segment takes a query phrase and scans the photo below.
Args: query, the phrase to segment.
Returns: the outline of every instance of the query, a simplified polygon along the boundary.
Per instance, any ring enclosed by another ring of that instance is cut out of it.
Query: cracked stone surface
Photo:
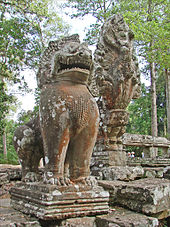
[[[4,227],[15,226],[34,227],[39,227],[41,226],[37,220],[33,218],[30,218],[30,216],[24,215],[20,212],[13,209],[10,205],[10,200],[9,198],[7,199],[0,199],[0,226]]]
[[[133,212],[129,210],[124,209],[119,207],[115,207],[111,213],[107,215],[98,216],[96,219],[96,221],[97,227],[154,227],[158,226],[158,220],[155,218],[149,217],[145,215]]]
[[[165,217],[165,218],[169,216],[170,212],[170,181],[168,180],[155,178],[153,179],[145,178],[147,179],[142,179],[131,182],[113,181],[99,181],[99,185],[103,186],[105,190],[108,190],[110,194],[110,199],[111,203],[120,205],[128,208],[137,212],[140,212],[148,215],[152,215],[157,216],[159,217],[160,213],[164,213]]]

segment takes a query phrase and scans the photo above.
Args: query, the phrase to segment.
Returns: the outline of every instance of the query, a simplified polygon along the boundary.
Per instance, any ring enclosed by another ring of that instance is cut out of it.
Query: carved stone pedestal
[[[128,122],[128,120],[129,114],[124,110],[120,109],[104,110],[101,103],[99,101],[98,104],[101,115],[101,119],[97,141],[95,145],[94,151],[92,155],[91,168],[91,173],[99,179],[102,179],[102,168],[114,166],[126,166],[126,153],[124,149],[123,148],[121,137],[125,131],[125,128]]]
[[[106,190],[105,192],[102,187],[95,185],[96,186],[77,185],[61,186],[41,184],[42,183],[22,183],[15,184],[17,185],[11,189],[11,203],[14,208],[24,213],[29,214],[35,216],[40,219],[45,220],[54,220],[63,219],[82,216],[103,214],[109,213],[108,212],[109,207],[108,206],[109,194]]]
[[[126,153],[123,149],[121,150],[113,150],[109,152],[109,166],[126,166]]]

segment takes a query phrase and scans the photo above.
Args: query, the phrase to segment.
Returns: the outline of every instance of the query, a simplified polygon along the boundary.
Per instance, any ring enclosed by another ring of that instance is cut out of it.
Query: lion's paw
[[[54,180],[55,184],[59,186],[66,186],[71,184],[71,182],[69,178],[65,177],[55,177]]]
[[[40,181],[40,175],[34,172],[28,172],[22,180],[22,181],[27,182],[35,182]]]
[[[46,184],[51,184],[59,186],[66,186],[71,184],[71,182],[69,178],[60,176],[54,176],[52,172],[49,172],[44,175],[43,182]]]
[[[80,177],[72,182],[76,183],[74,184],[81,184],[91,186],[96,186],[97,184],[97,180],[94,178],[96,177],[90,176],[86,177]]]

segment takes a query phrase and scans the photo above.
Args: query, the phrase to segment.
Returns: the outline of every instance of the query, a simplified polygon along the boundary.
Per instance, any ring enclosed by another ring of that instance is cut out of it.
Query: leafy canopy
[[[27,84],[25,83],[24,76],[21,76],[21,72],[27,68],[35,70],[37,69],[38,62],[42,51],[50,39],[57,38],[62,35],[68,31],[68,25],[64,24],[61,18],[57,15],[55,7],[51,7],[53,2],[52,0],[0,0],[0,69],[0,127],[2,132],[4,125],[4,120],[9,111],[10,104],[13,103],[14,99],[8,91],[8,82],[18,84],[20,88],[27,88]]]
[[[19,77],[18,77],[20,69],[24,69],[24,66],[35,69],[37,65],[40,55],[43,49],[49,40],[49,39],[58,37],[62,33],[67,30],[68,27],[64,25],[61,19],[55,12],[49,10],[49,5],[51,1],[47,0],[40,1],[36,0],[31,1],[21,0],[14,1],[2,0],[0,8],[0,24],[1,28],[0,45],[0,51],[1,59],[0,63],[1,69],[1,76],[18,83]]]

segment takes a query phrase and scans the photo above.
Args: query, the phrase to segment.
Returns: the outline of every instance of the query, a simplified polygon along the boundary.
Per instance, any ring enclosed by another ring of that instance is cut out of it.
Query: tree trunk
[[[156,96],[156,73],[155,64],[154,62],[150,62],[150,70],[151,86],[151,118],[151,132],[152,136],[157,136],[158,132],[157,119],[157,113]],[[148,16],[147,21],[152,21],[152,10],[153,12],[152,0],[148,0]],[[150,45],[152,51],[153,41],[155,39],[151,38]]]
[[[7,159],[7,151],[6,138],[6,133],[4,130],[3,137],[3,150],[4,158]]]
[[[151,120],[152,118],[151,126],[152,136],[156,136],[158,135],[157,122],[157,113],[156,96],[156,76],[155,67],[155,63],[153,62],[154,63],[150,63],[150,68],[151,84],[151,98],[152,102],[150,103],[152,103],[151,112]]]
[[[170,71],[166,69],[165,71],[166,81],[166,104],[167,120],[167,137],[170,141]]]

